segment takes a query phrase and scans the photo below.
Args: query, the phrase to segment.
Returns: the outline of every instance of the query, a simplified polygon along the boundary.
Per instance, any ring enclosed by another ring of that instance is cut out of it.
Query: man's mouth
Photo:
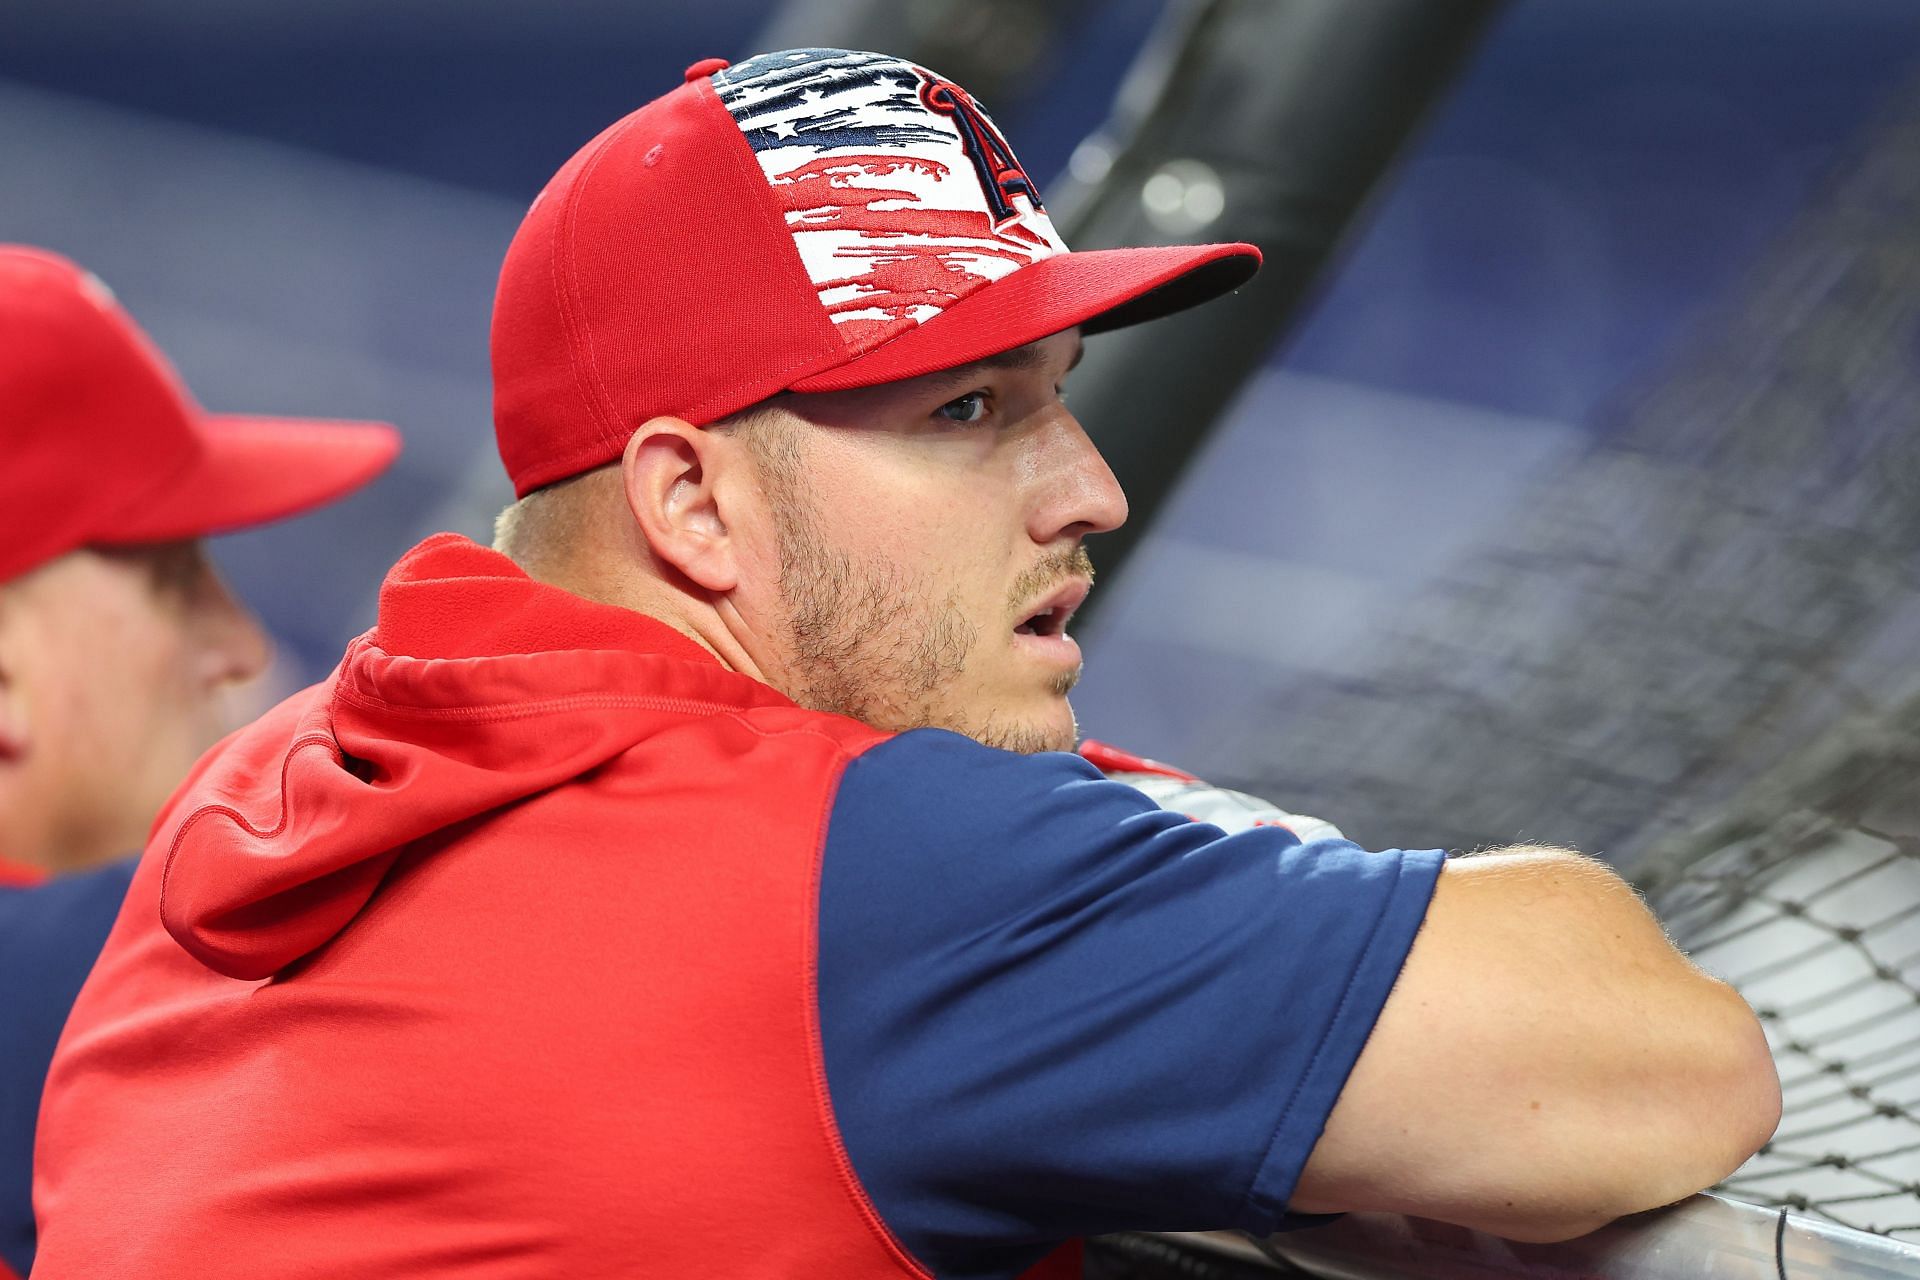
[[[1089,593],[1091,584],[1083,580],[1076,580],[1063,585],[1041,601],[1014,629],[1016,634],[1047,637],[1064,635],[1068,622]]]

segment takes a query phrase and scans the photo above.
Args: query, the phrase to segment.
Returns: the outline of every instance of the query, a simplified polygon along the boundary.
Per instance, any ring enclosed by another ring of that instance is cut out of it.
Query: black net
[[[1648,859],[1642,878],[1651,902],[1696,961],[1734,984],[1762,1016],[1780,1072],[1785,1115],[1775,1138],[1721,1188],[1729,1195],[1755,1203],[1782,1206],[1849,1227],[1920,1241],[1920,702],[1869,729],[1842,730],[1810,763],[1768,779],[1752,813]]]
[[[1540,482],[1496,535],[1415,600],[1364,676],[1302,682],[1228,743],[1236,759],[1194,761],[1214,779],[1334,819],[1366,845],[1490,847],[1542,839],[1605,854],[1631,873],[1681,944],[1757,1006],[1771,1037],[1785,1091],[1785,1117],[1775,1141],[1724,1185],[1729,1195],[1857,1228],[1920,1240],[1920,819],[1920,398],[1920,84],[1904,89],[1718,314],[1706,316],[1672,361],[1623,393],[1592,448]]]

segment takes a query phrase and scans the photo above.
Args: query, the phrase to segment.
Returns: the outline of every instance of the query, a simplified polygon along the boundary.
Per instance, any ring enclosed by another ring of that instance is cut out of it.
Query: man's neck
[[[141,837],[122,838],[97,830],[61,832],[52,814],[42,806],[32,806],[0,789],[0,864],[28,872],[36,878],[81,871],[139,852]]]
[[[50,876],[81,871],[106,863],[126,854],[137,852],[137,848],[95,849],[77,852],[71,849],[59,848],[44,843],[13,841],[0,832],[0,885],[13,879],[39,880]]]
[[[639,613],[674,629],[714,656],[727,669],[777,687],[739,638],[747,630],[728,600],[714,600],[679,586],[634,570],[624,564],[612,573],[547,573],[528,571],[537,579],[581,598]]]

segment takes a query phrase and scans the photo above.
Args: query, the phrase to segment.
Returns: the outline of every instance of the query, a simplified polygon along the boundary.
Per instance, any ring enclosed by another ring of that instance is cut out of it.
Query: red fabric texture
[[[506,254],[496,298],[491,336],[498,449],[518,495],[617,458],[631,433],[651,417],[670,414],[703,424],[765,398],[810,372],[845,360],[846,348],[820,304],[750,147],[706,79],[697,79],[653,101],[609,128],[568,161],[536,200]]]
[[[382,472],[399,450],[398,436],[384,424],[209,417],[196,405],[165,359],[99,281],[59,255],[21,246],[0,247],[0,469],[0,582],[83,545],[160,541],[214,533],[295,514],[339,497]]]
[[[849,720],[804,711],[652,620],[536,585],[502,557],[446,535],[412,551],[389,576],[376,628],[356,642],[331,681],[298,695],[208,755],[162,817],[123,912],[62,1038],[41,1115],[35,1207],[43,1225],[35,1280],[320,1275],[436,1277],[615,1276],[922,1277],[875,1216],[842,1151],[821,1068],[814,985],[817,865],[831,793],[843,764],[884,736]]]

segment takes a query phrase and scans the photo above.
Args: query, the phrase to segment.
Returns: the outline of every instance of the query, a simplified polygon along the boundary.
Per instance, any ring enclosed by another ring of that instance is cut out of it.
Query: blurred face
[[[195,541],[154,546],[72,552],[0,588],[0,829],[0,857],[61,867],[77,867],[138,849],[160,807],[199,755],[230,727],[223,691],[260,673],[269,658],[268,644],[256,620],[227,591]]]
[[[787,396],[757,441],[771,533],[758,574],[743,575],[742,607],[762,612],[766,624],[753,629],[772,640],[761,665],[772,681],[804,706],[849,715],[881,728],[945,727],[1014,751],[1071,750],[1077,737],[1067,694],[1079,677],[1082,656],[1066,625],[1092,584],[1083,537],[1119,526],[1127,511],[1116,480],[1060,397],[1062,383],[1080,354],[1079,333],[1071,330],[980,364],[877,387],[839,393]]]

